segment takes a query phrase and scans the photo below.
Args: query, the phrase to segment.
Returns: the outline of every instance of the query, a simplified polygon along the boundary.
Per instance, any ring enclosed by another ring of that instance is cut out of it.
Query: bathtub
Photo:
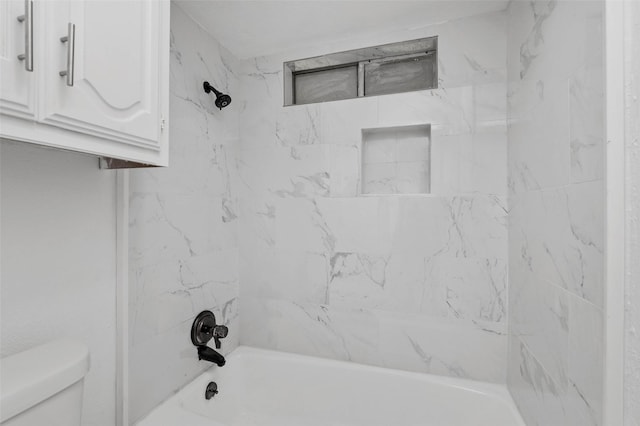
[[[212,367],[140,421],[137,426],[379,426],[525,426],[504,386],[460,379],[399,371],[351,363],[245,347],[240,347],[228,356],[225,367]],[[205,391],[210,381],[217,382],[219,393],[210,400],[205,400]]]

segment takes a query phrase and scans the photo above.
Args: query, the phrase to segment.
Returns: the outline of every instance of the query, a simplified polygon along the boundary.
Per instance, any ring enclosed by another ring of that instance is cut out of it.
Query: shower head
[[[216,96],[215,104],[220,110],[227,106],[231,103],[231,98],[228,94],[224,94],[217,90],[212,86],[206,80],[203,84],[204,90],[207,93],[214,92]]]

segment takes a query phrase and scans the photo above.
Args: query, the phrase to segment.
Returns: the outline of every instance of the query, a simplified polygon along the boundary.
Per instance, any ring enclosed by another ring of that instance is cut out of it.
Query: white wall
[[[626,324],[625,389],[625,426],[640,426],[640,99],[640,2],[627,2],[626,7],[626,30],[627,42],[625,54],[627,60],[625,81],[627,85],[626,104],[626,159],[627,163],[626,200],[627,217],[626,222],[626,287],[625,320]]]
[[[506,339],[506,62],[506,14],[492,13],[408,31],[389,26],[374,39],[354,39],[315,48],[245,61],[241,81],[244,94],[240,133],[242,146],[240,170],[241,191],[240,216],[241,339],[244,344],[403,369],[500,382],[505,381]],[[439,89],[283,108],[282,62],[320,54],[434,35],[439,35]],[[362,128],[431,124],[433,166],[432,195],[358,196]]]
[[[223,342],[221,351],[226,354],[235,348],[239,339],[238,312],[239,281],[238,276],[236,165],[236,149],[238,145],[239,113],[241,105],[235,59],[172,2],[171,9],[170,144],[170,164],[168,168],[130,170],[129,275],[130,297],[130,420],[136,421],[212,364],[197,359],[197,352],[190,339],[190,328],[196,315],[206,309],[213,311],[218,321],[229,326],[229,335]],[[214,104],[215,96],[204,92],[202,84],[205,80],[232,97],[231,105],[219,111]]]
[[[509,101],[509,145],[508,156],[509,178],[509,341],[508,386],[528,426],[583,426],[603,424],[604,288],[605,195],[604,188],[604,80],[603,23],[604,1],[569,2],[537,0],[533,2],[511,2],[509,8],[508,53]]]
[[[90,346],[91,367],[85,381],[83,425],[92,426],[114,425],[115,419],[115,176],[113,171],[99,170],[97,158],[4,141],[0,144],[1,214],[1,315],[0,356],[4,357],[54,339],[66,337],[77,339]]]

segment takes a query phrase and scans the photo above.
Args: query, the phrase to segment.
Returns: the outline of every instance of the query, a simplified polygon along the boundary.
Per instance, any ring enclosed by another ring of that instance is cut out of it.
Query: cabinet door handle
[[[18,59],[25,62],[25,70],[31,72],[33,71],[33,0],[25,0],[25,14],[17,17],[17,21],[25,23],[25,53],[18,55]]]
[[[67,43],[67,60],[66,69],[59,72],[59,76],[66,76],[66,85],[72,87],[74,84],[74,72],[75,50],[75,24],[72,23],[68,23],[68,35],[60,38],[61,43]]]

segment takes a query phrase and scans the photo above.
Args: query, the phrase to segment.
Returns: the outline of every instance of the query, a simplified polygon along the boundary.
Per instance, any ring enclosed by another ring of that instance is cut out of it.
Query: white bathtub
[[[525,426],[504,386],[423,374],[404,372],[356,364],[245,347],[240,347],[230,354],[224,367],[213,367],[201,375],[139,422],[138,426],[362,426]],[[204,396],[207,385],[211,380],[217,382],[219,393],[208,402]]]

